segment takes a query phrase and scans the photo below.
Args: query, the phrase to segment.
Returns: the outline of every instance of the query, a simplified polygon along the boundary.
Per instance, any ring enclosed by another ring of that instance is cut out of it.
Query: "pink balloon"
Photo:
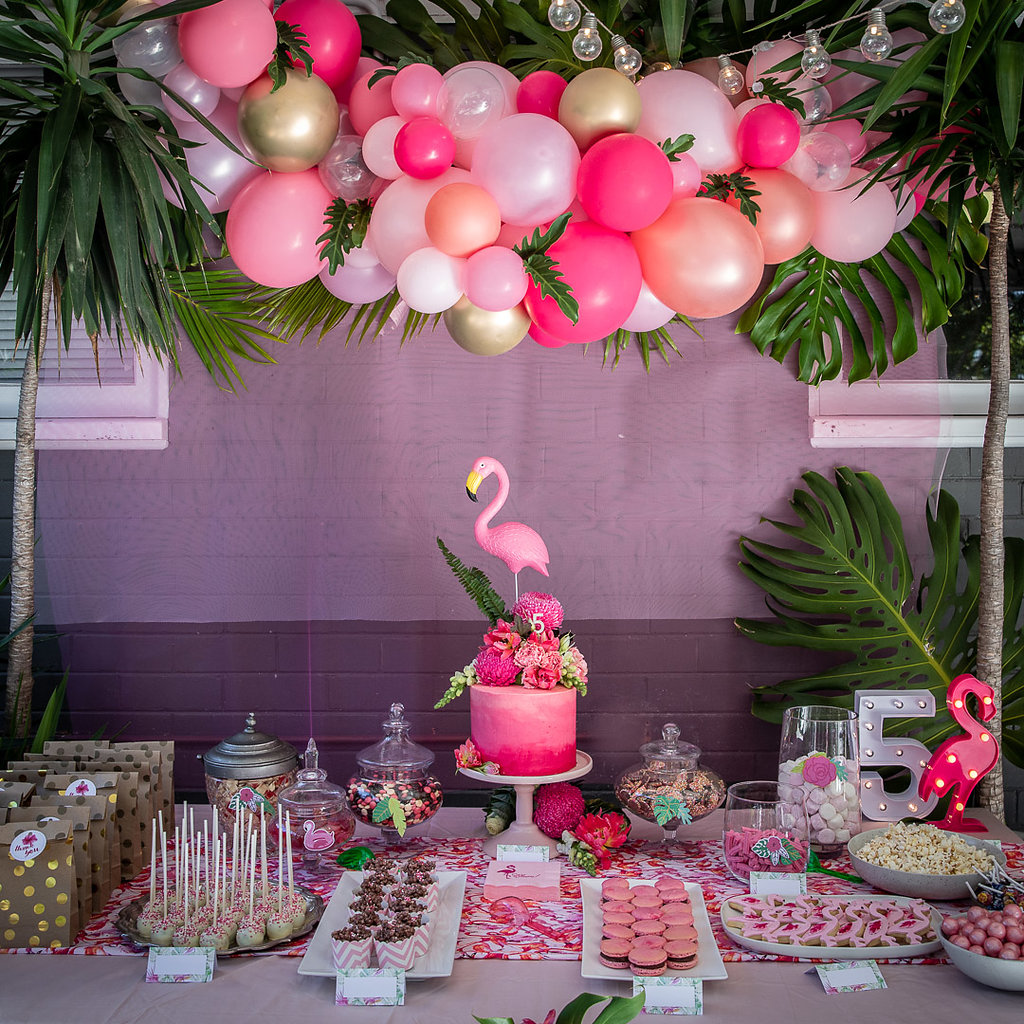
[[[833,54],[833,65],[823,80],[833,98],[834,108],[838,108],[877,84],[877,80],[839,66],[838,61],[846,61],[857,64],[864,64],[864,58],[858,49],[846,49]],[[883,66],[896,67],[920,48],[911,44],[920,43],[927,37],[910,27],[892,32],[894,50],[910,45],[906,50],[881,62]],[[926,94],[918,90],[912,90],[895,101],[894,108],[919,104]]]
[[[331,275],[326,266],[320,273],[320,280],[328,290],[339,299],[359,305],[376,301],[395,289],[396,276],[376,263],[368,267],[350,265],[349,258],[351,253],[346,255],[346,263],[338,267],[335,274]]]
[[[391,99],[391,91],[395,76],[386,76],[377,81],[371,89],[368,82],[375,72],[370,71],[358,79],[352,87],[348,100],[349,116],[356,133],[364,136],[372,125],[383,118],[396,115],[396,111]]]
[[[435,178],[450,167],[455,155],[455,142],[450,132],[434,117],[423,116],[414,118],[399,129],[394,144],[394,156],[398,167],[407,174],[419,179]]]
[[[673,177],[673,198],[690,198],[695,196],[699,190],[703,177],[699,166],[689,153],[677,154],[675,159],[670,162],[670,167]]]
[[[822,130],[826,131],[843,142],[850,152],[851,161],[855,163],[866,153],[868,145],[868,139],[863,131],[862,124],[859,120],[851,118],[828,121],[822,126]]]
[[[440,313],[454,305],[464,292],[463,282],[465,259],[450,256],[431,246],[412,252],[403,262],[397,273],[397,285],[399,293],[412,309],[427,314]]]
[[[418,117],[437,118],[438,95],[444,83],[443,74],[429,64],[413,64],[402,68],[396,74],[391,93],[391,99],[398,114],[408,121]]]
[[[333,88],[345,82],[355,68],[361,48],[361,33],[354,15],[341,0],[285,0],[274,15],[277,21],[297,25],[306,35],[305,47],[313,59],[313,72]]]
[[[747,112],[757,107],[770,103],[771,101],[765,98],[758,98],[754,97],[743,101],[735,107],[735,113],[737,120],[737,124],[744,117]]]
[[[485,310],[497,312],[509,309],[521,302],[526,293],[528,280],[521,258],[509,248],[495,244],[475,252],[467,259],[465,269],[465,294],[473,304]]]
[[[889,188],[882,182],[876,182],[864,190],[865,171],[855,170],[850,176],[844,188],[833,191],[813,193],[817,224],[811,238],[811,245],[825,256],[843,262],[859,262],[879,253],[893,236],[896,220],[896,202]]]
[[[371,57],[359,57],[354,70],[345,81],[334,87],[333,91],[340,104],[347,104],[354,83],[367,74],[383,67],[381,62]]]
[[[240,191],[227,214],[226,237],[229,253],[241,272],[252,280],[269,287],[284,288],[304,283],[318,274],[324,262],[320,255],[321,245],[316,242],[325,230],[324,219],[326,208],[334,199],[321,182],[316,168],[296,173],[263,172]]]
[[[165,75],[162,82],[183,100],[189,103],[202,114],[208,117],[216,108],[220,100],[221,92],[219,88],[201,78],[183,61]],[[161,92],[161,101],[172,118],[187,119],[192,120],[192,114],[166,93]]]
[[[742,165],[736,146],[737,123],[733,108],[721,90],[701,76],[682,70],[669,70],[646,76],[638,85],[643,105],[643,113],[635,133],[657,143],[689,133],[695,136],[694,145],[688,152],[704,172],[732,173]]]
[[[793,40],[785,39],[760,45],[755,47],[745,73],[746,84],[749,90],[757,80],[769,76],[781,83],[787,83],[802,73],[798,62],[792,70],[774,72],[773,70],[777,65],[802,52],[803,47]]]
[[[404,175],[387,186],[374,204],[368,232],[368,239],[385,268],[396,274],[404,259],[414,251],[431,245],[425,226],[424,216],[427,204],[436,192],[447,184],[470,181],[468,172],[457,168],[451,168],[435,179],[420,180]]]
[[[362,158],[367,168],[377,177],[395,180],[403,173],[396,160],[395,144],[398,133],[405,123],[399,116],[393,115],[376,121],[367,131],[363,140],[362,151]]]
[[[519,113],[535,113],[557,120],[560,99],[568,84],[564,78],[552,71],[540,70],[527,75],[521,82],[516,97],[516,108]]]
[[[620,133],[599,139],[583,155],[577,176],[577,192],[584,209],[590,218],[611,229],[626,232],[647,226],[662,214],[672,197],[674,182],[669,160],[661,149],[648,139],[629,133]]]
[[[586,343],[604,338],[619,328],[634,308],[642,283],[640,262],[628,236],[608,229],[592,221],[577,224],[570,223],[564,234],[549,248],[549,256],[558,263],[558,268],[579,306],[579,319],[574,325],[561,311],[552,297],[541,297],[539,288],[531,281],[528,286],[524,304],[531,318],[543,331],[568,341]]]
[[[580,162],[579,151],[570,133],[558,122],[538,114],[515,114],[489,126],[478,140],[472,166],[472,178],[494,196],[504,221],[519,224],[538,224],[554,218],[567,208],[576,194],[576,180]]]
[[[769,103],[754,108],[746,113],[739,122],[737,133],[737,147],[741,158],[748,166],[764,168],[777,168],[793,155],[800,140],[800,126],[795,113],[778,103]]]
[[[646,282],[642,282],[641,289],[634,308],[622,325],[623,329],[635,332],[645,332],[652,331],[664,326],[674,318],[675,312],[656,297],[650,289]]]
[[[259,76],[273,57],[277,43],[276,21],[262,0],[220,0],[211,6],[185,13],[180,18],[178,28],[178,43],[184,60],[199,77],[218,87],[231,88],[247,85]]]

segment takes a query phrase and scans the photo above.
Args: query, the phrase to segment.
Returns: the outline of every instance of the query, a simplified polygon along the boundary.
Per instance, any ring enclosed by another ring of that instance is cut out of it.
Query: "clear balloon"
[[[361,47],[361,33],[354,15],[341,0],[285,0],[274,14],[277,21],[295,25],[307,36],[304,45],[313,59],[312,71],[333,89],[346,81],[355,69]]]
[[[477,139],[490,125],[499,120],[507,113],[505,93],[499,80],[491,71],[480,67],[459,65],[449,71],[444,77],[444,81],[438,96],[438,116],[456,140],[466,140]]]
[[[622,324],[623,329],[634,332],[646,332],[656,330],[664,326],[674,318],[675,312],[656,297],[644,280],[640,292],[633,310]]]
[[[842,186],[849,175],[851,167],[850,151],[842,140],[825,131],[814,131],[803,136],[793,157],[783,165],[783,169],[788,171],[814,191],[819,192],[834,190]]]
[[[398,133],[405,123],[398,115],[392,115],[376,121],[367,131],[363,139],[362,159],[373,174],[378,177],[392,180],[397,178],[403,173],[395,157],[395,141]]]
[[[577,179],[578,196],[588,217],[614,230],[627,232],[647,226],[663,213],[672,197],[674,182],[669,160],[663,151],[651,141],[635,134],[621,133],[601,138],[589,148],[582,158]]]
[[[832,97],[826,87],[819,82],[802,75],[791,86],[795,92],[795,97],[803,106],[803,114],[796,110],[796,115],[800,124],[806,128],[822,123],[831,113],[833,109],[833,102]]]
[[[277,43],[277,29],[274,17],[262,0],[220,0],[213,5],[183,14],[179,19],[178,40],[182,56],[195,73],[212,84],[222,88],[246,86],[260,75],[273,58]]]
[[[396,283],[395,275],[385,269],[378,262],[366,267],[349,263],[350,252],[344,264],[338,267],[334,274],[330,274],[326,265],[320,273],[319,278],[329,292],[341,300],[357,304],[363,304],[377,301],[394,290]]]
[[[324,185],[334,196],[342,198],[348,203],[370,197],[373,186],[379,180],[366,165],[362,157],[362,138],[353,134],[344,134],[338,136],[331,148],[318,165],[320,176]]]
[[[143,69],[158,78],[169,72],[181,62],[182,58],[178,43],[178,27],[171,18],[146,22],[133,28],[112,42],[119,66]],[[155,4],[145,8],[138,8],[131,12],[135,17],[148,9],[153,9]]]
[[[402,263],[397,275],[398,292],[413,310],[428,314],[440,313],[454,305],[463,294],[464,260],[452,257],[432,247],[426,247],[411,253]]]
[[[116,78],[122,94],[129,103],[135,105],[146,105],[159,107],[163,101],[163,95],[162,91],[157,83],[149,80],[142,79],[126,73],[119,73]]]
[[[434,117],[423,116],[413,118],[400,128],[395,138],[394,155],[399,168],[405,173],[420,179],[434,178],[450,167],[455,156],[455,141],[449,130]]]
[[[443,74],[429,64],[412,64],[400,69],[396,74],[391,93],[391,98],[397,113],[408,121],[418,117],[427,117],[436,118],[438,113],[438,97],[444,83]]]
[[[843,262],[859,262],[879,253],[893,236],[897,217],[896,202],[885,182],[877,182],[865,188],[867,175],[863,171],[855,170],[841,190],[814,193],[816,224],[810,243],[825,256]]]
[[[220,100],[220,89],[201,78],[186,64],[180,63],[164,77],[164,85],[202,114],[208,117],[216,108]],[[187,118],[193,115],[169,95],[162,93],[162,101],[170,116],[177,118]]]
[[[749,167],[770,168],[777,167],[793,156],[800,141],[800,127],[796,115],[788,108],[776,103],[768,103],[749,110],[739,121],[736,141],[740,157]]]
[[[435,193],[426,206],[424,220],[427,235],[435,247],[446,254],[457,257],[467,257],[478,250],[493,244],[500,230],[501,219],[497,204],[488,192],[479,186],[468,183],[455,183],[444,186]]]
[[[526,294],[528,279],[522,260],[512,249],[499,245],[494,245],[479,250],[467,258],[465,273],[465,289],[467,298],[476,306],[482,309],[495,312],[508,309],[519,304]]]

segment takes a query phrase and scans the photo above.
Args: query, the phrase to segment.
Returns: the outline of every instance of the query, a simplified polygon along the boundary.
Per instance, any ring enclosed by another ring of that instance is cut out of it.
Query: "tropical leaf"
[[[800,524],[765,520],[793,541],[788,547],[742,537],[742,572],[764,591],[771,620],[736,619],[737,629],[758,642],[776,646],[796,646],[849,657],[820,673],[753,689],[752,712],[759,718],[778,723],[788,706],[812,703],[852,708],[857,689],[930,688],[941,708],[950,681],[958,674],[974,671],[976,660],[975,633],[980,570],[977,537],[960,546],[960,509],[948,492],[940,491],[935,514],[927,509],[927,525],[932,551],[932,566],[916,585],[899,515],[879,481],[870,474],[839,467],[834,485],[816,472],[803,476],[809,490],[797,490],[790,504]],[[1024,603],[1024,540],[1006,540],[1004,720],[1015,724],[1004,731],[1004,753],[1017,764],[1024,764],[1020,724],[1024,719],[1024,637],[1018,624]],[[929,720],[897,718],[886,727],[896,735],[913,731],[921,741],[934,745],[957,728],[948,715]]]
[[[572,214],[566,212],[554,220],[543,232],[537,227],[529,239],[525,238],[513,250],[523,259],[523,268],[538,288],[541,296],[553,298],[561,312],[573,323],[577,322],[579,315],[578,301],[573,297],[571,288],[564,279],[558,269],[559,263],[548,255],[548,249],[564,234]]]
[[[365,240],[372,210],[370,203],[365,199],[348,203],[340,197],[334,200],[327,209],[325,219],[328,229],[317,239],[317,243],[326,243],[321,254],[328,259],[328,270],[332,275],[344,262],[344,254],[362,246]]]

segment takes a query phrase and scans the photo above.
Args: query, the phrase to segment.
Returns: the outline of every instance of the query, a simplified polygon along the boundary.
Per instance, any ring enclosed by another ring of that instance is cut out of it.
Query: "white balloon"
[[[368,169],[377,177],[392,180],[401,176],[403,172],[397,163],[394,153],[394,146],[397,133],[405,123],[402,118],[394,115],[379,119],[367,131],[362,142],[362,158]]]
[[[164,85],[207,117],[216,109],[220,99],[220,89],[196,75],[184,62],[167,73],[163,81]],[[192,118],[192,114],[164,92],[161,96],[164,107],[173,118]]]
[[[397,285],[399,293],[412,309],[422,313],[430,314],[443,312],[455,304],[464,292],[464,259],[450,256],[433,247],[426,247],[413,252],[403,262],[397,273]]]

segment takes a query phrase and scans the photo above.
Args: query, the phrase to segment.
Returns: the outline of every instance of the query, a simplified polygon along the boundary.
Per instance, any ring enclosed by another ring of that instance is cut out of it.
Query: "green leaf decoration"
[[[944,706],[947,687],[956,674],[975,671],[978,586],[981,566],[977,536],[961,544],[959,507],[948,493],[940,490],[936,511],[926,510],[933,565],[916,583],[899,515],[877,477],[843,467],[836,469],[834,484],[815,472],[803,476],[808,490],[798,489],[790,503],[798,523],[765,520],[793,542],[785,547],[743,536],[741,571],[765,592],[768,620],[736,619],[737,629],[759,643],[819,650],[847,656],[841,663],[815,674],[753,689],[752,712],[758,717],[778,724],[786,707],[811,703],[852,709],[857,689],[928,688],[935,694],[937,706]],[[1017,726],[1024,721],[1024,634],[1018,624],[1024,607],[1024,539],[1006,539],[1003,712],[1004,718],[1003,752],[1013,762],[1024,766],[1024,742]],[[912,734],[930,747],[959,729],[949,716],[939,714],[933,719],[901,718],[886,724],[893,735]]]
[[[474,601],[491,626],[495,625],[498,619],[511,620],[511,612],[506,606],[504,601],[494,588],[486,574],[476,567],[467,568],[447,547],[439,536],[436,541],[447,563],[468,594]]]
[[[370,220],[372,209],[369,199],[363,199],[348,203],[338,196],[327,209],[324,219],[329,228],[317,239],[317,243],[325,243],[322,253],[328,260],[328,271],[333,274],[344,262],[344,254],[360,247],[364,243]]]
[[[371,817],[372,821],[377,824],[381,824],[391,819],[392,813],[389,804],[382,801],[378,801],[373,810]]]
[[[374,853],[369,847],[363,846],[355,846],[347,849],[338,854],[336,861],[340,866],[355,870],[360,870],[369,862],[374,859]]]
[[[653,807],[655,818],[658,824],[664,827],[674,820],[678,820],[680,824],[688,824],[692,821],[691,813],[686,802],[677,797],[672,797],[660,793],[656,798]]]
[[[684,134],[673,139],[671,138],[663,140],[659,145],[667,157],[670,162],[678,162],[679,155],[690,150],[695,142],[695,137],[691,134]]]
[[[756,189],[754,180],[739,172],[728,174],[713,173],[708,175],[701,186],[700,195],[708,198],[724,200],[735,194],[739,204],[739,210],[752,224],[756,224],[757,216],[760,212],[760,208],[753,198],[762,194]]]
[[[581,1024],[588,1011],[593,1007],[607,1000],[607,1004],[593,1020],[593,1024],[623,1024],[634,1019],[642,1010],[645,999],[645,993],[641,991],[631,997],[598,995],[591,993],[582,993],[565,1006],[558,1014],[555,1024]]]
[[[781,81],[769,72],[755,83],[754,91],[758,98],[765,98],[784,106],[796,113],[798,117],[805,117],[805,105],[800,92],[793,86]],[[759,84],[761,86],[760,90],[756,89]]]
[[[555,300],[561,312],[574,323],[578,321],[579,307],[568,286],[557,269],[558,263],[547,254],[549,247],[563,235],[571,217],[571,213],[565,213],[555,219],[544,233],[537,227],[529,239],[525,238],[513,249],[523,260],[524,269],[539,289],[542,297],[550,296]]]
[[[407,826],[406,814],[402,805],[396,797],[390,797],[388,803],[388,807],[393,824],[400,837],[404,836]]]
[[[277,44],[274,57],[267,67],[267,72],[273,82],[272,93],[285,84],[287,70],[296,67],[300,62],[303,66],[307,77],[311,76],[313,69],[313,58],[306,48],[308,40],[306,33],[297,25],[278,20],[276,24],[277,28]]]

